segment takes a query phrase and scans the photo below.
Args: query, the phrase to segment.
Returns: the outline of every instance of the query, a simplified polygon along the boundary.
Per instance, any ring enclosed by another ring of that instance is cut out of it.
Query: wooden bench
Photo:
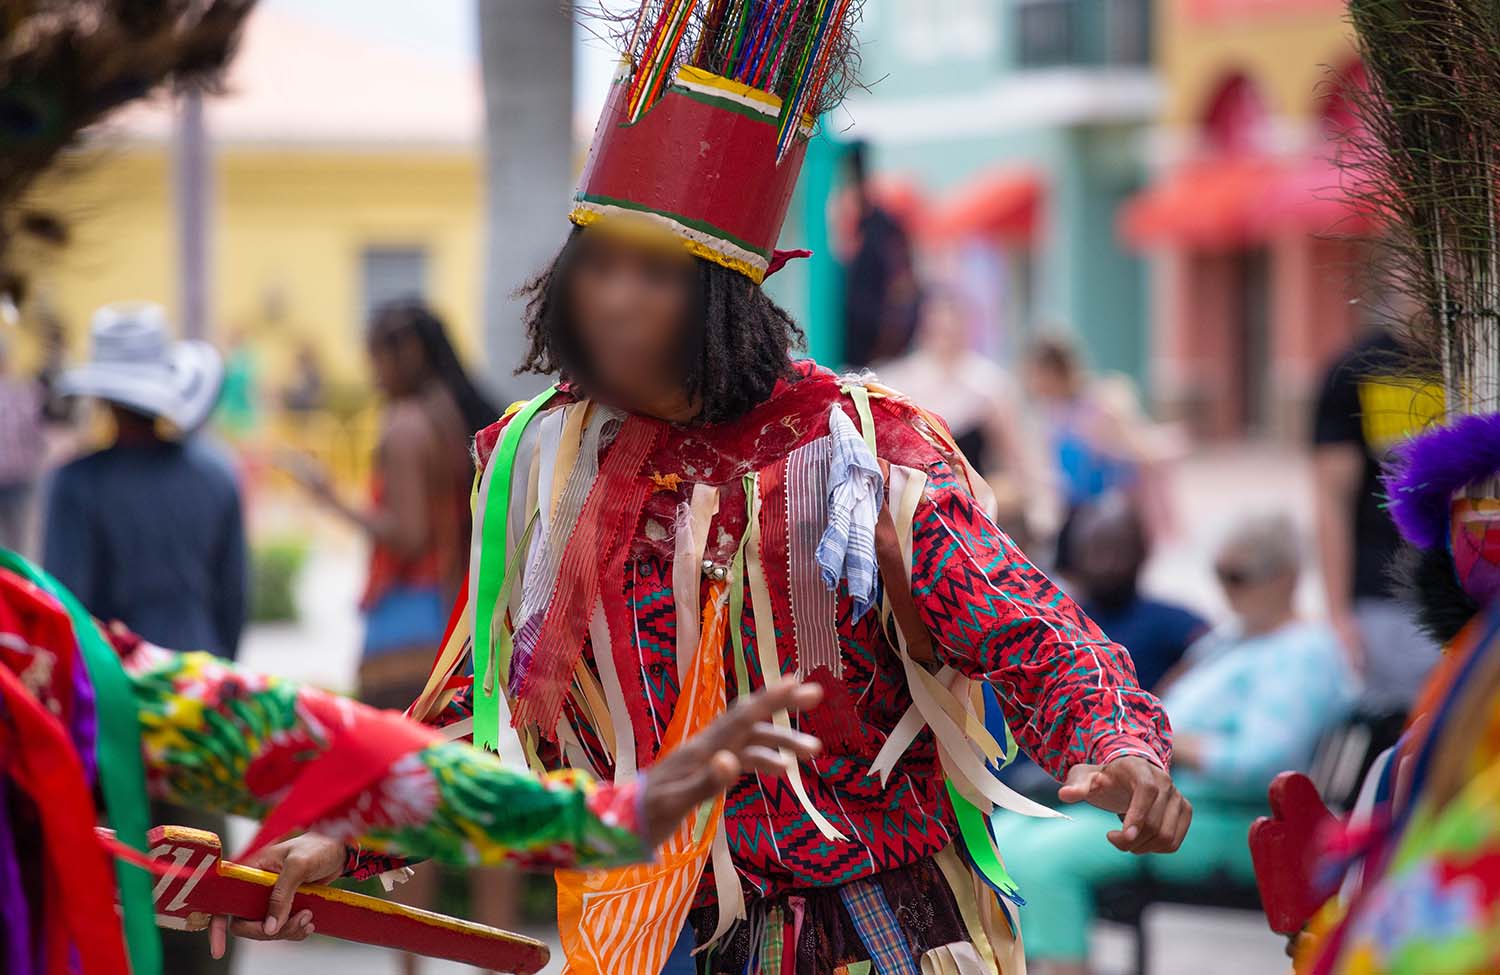
[[[1134,940],[1133,975],[1151,975],[1151,943],[1145,921],[1146,910],[1156,904],[1173,904],[1262,912],[1260,893],[1254,884],[1231,878],[1226,874],[1212,874],[1201,883],[1187,885],[1166,883],[1149,878],[1108,886],[1095,893],[1097,918],[1131,928]]]

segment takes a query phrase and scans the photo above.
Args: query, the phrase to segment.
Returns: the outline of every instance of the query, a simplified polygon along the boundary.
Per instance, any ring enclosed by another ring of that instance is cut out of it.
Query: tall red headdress
[[[631,23],[620,68],[598,126],[574,201],[571,220],[582,227],[609,216],[633,216],[665,229],[695,255],[743,273],[758,283],[767,275],[816,116],[838,102],[849,80],[852,26],[860,0],[645,0]]]

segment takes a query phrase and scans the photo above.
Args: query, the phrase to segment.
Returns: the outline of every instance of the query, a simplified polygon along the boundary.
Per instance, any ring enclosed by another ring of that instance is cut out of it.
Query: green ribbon
[[[985,881],[998,891],[1013,899],[1019,897],[1019,888],[1002,863],[994,846],[986,817],[976,806],[961,795],[950,780],[945,780],[949,797],[959,826],[961,838],[970,860]]]
[[[0,567],[21,576],[57,600],[69,616],[95,696],[97,719],[96,761],[108,820],[118,840],[145,855],[149,815],[138,713],[131,684],[115,651],[77,598],[47,573],[15,553],[0,548]],[[156,930],[151,875],[140,868],[117,859],[115,867],[123,915],[123,925],[133,975],[159,975],[162,971],[161,945]]]
[[[536,396],[518,411],[506,425],[491,461],[494,466],[485,503],[474,615],[473,650],[474,698],[474,744],[494,750],[498,747],[499,695],[505,693],[510,661],[509,638],[502,638],[503,661],[495,654],[493,621],[507,574],[507,542],[514,468],[521,437],[533,419],[558,391],[553,387]]]
[[[490,656],[489,665],[484,672],[482,690],[491,695],[491,701],[498,701],[495,692],[504,693],[506,688],[497,688],[498,672],[502,670],[508,671],[508,665],[513,653],[513,635],[509,627],[502,625],[499,629],[494,652]],[[516,558],[507,564],[496,602],[496,607],[509,603],[523,558]],[[527,550],[532,533],[539,518],[539,511],[533,511],[516,546],[516,553],[523,553]]]

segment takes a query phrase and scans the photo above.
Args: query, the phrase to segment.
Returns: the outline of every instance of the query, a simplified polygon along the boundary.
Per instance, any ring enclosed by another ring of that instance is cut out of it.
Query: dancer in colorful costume
[[[445,650],[412,714],[440,722],[470,722],[475,740],[535,767],[582,767],[618,784],[669,754],[675,735],[707,721],[730,700],[791,678],[821,683],[826,701],[799,724],[825,741],[825,758],[790,767],[786,781],[748,775],[706,816],[673,836],[656,863],[626,871],[559,872],[560,924],[570,972],[641,975],[669,972],[1023,972],[1013,908],[1017,893],[998,856],[988,814],[1000,807],[1057,815],[1006,790],[991,772],[1018,744],[990,737],[981,718],[985,694],[998,693],[1020,744],[1061,781],[1064,801],[1088,800],[1123,815],[1112,841],[1137,853],[1176,849],[1191,812],[1168,778],[1168,727],[1157,701],[1136,686],[1127,657],[1020,553],[986,515],[985,490],[939,419],[869,378],[845,379],[789,356],[801,333],[758,286],[789,255],[773,250],[815,118],[837,101],[852,69],[851,0],[646,2],[624,28],[625,53],[572,208],[573,233],[552,266],[529,287],[527,369],[565,379],[477,437],[476,542],[468,595],[474,678],[452,677],[469,649],[460,633]],[[683,680],[706,656],[718,670],[715,682]]]
[[[1500,243],[1495,222],[1500,193],[1500,12],[1493,4],[1460,0],[1352,0],[1350,9],[1371,88],[1361,106],[1366,135],[1355,163],[1375,210],[1384,218],[1390,251],[1398,260],[1392,281],[1410,296],[1416,312],[1407,324],[1414,400],[1436,391],[1444,398],[1443,421],[1401,446],[1385,476],[1391,514],[1409,546],[1400,566],[1421,623],[1449,650],[1414,707],[1412,723],[1399,745],[1377,764],[1351,821],[1328,828],[1321,891],[1289,891],[1280,925],[1297,926],[1299,899],[1310,905],[1344,880],[1299,939],[1297,971],[1319,975],[1476,975],[1500,971],[1500,604],[1500,279],[1495,270]],[[1276,886],[1278,869],[1301,865],[1268,860],[1256,866],[1264,889]],[[1433,412],[1414,402],[1413,415]],[[1301,806],[1317,806],[1309,792]]]

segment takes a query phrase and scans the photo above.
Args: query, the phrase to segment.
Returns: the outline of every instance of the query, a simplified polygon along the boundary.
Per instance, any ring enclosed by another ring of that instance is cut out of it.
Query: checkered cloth
[[[866,880],[858,880],[841,887],[839,893],[854,928],[871,957],[877,975],[918,975],[919,971],[913,952],[883,891],[876,883]]]
[[[854,619],[860,619],[873,603],[877,569],[874,538],[876,522],[883,499],[884,483],[877,459],[845,412],[836,405],[830,411],[830,430],[833,455],[828,477],[828,523],[816,551],[816,557],[824,583],[831,590],[836,590],[841,580],[847,582]]]
[[[760,949],[760,972],[764,975],[781,975],[784,963],[785,939],[785,924],[782,910],[778,905],[768,911],[765,920]]]

